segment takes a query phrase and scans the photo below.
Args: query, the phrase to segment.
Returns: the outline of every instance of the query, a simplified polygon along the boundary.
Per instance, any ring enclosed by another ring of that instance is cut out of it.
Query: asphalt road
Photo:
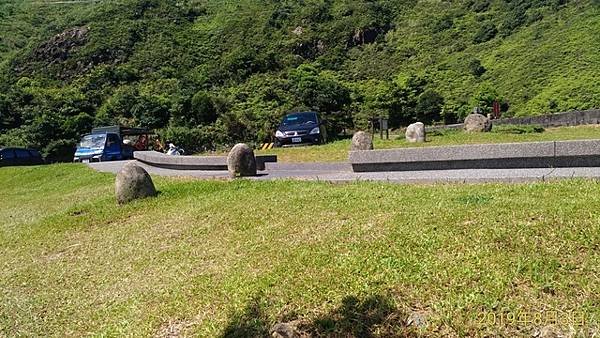
[[[600,179],[600,167],[568,168],[495,169],[430,170],[426,171],[392,172],[353,173],[348,163],[266,163],[267,171],[259,171],[259,176],[251,178],[256,180],[285,179],[313,180],[317,181],[338,182],[369,181],[381,181],[393,183],[473,183],[496,182],[526,182],[545,181],[578,177]],[[179,177],[191,177],[203,179],[228,179],[228,171],[177,170],[158,168],[139,163],[143,167],[152,175]],[[128,161],[114,161],[88,164],[97,171],[117,173]]]

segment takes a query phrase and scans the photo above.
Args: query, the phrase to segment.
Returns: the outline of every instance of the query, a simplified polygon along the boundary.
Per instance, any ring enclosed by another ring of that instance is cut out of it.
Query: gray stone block
[[[142,162],[152,166],[170,169],[185,170],[227,170],[227,156],[173,156],[154,151],[136,151],[134,154],[134,158]],[[265,162],[277,162],[277,155],[256,155],[257,170],[265,170]]]
[[[383,171],[434,170],[462,169],[535,168],[550,167],[554,166],[555,148],[554,142],[535,142],[529,143],[486,144],[478,145],[467,145],[444,147],[412,148],[381,150],[376,150],[368,152],[349,152],[349,159],[355,172]]]
[[[600,140],[580,140],[578,141],[559,141],[555,142],[555,160],[554,167],[591,167],[600,166]]]

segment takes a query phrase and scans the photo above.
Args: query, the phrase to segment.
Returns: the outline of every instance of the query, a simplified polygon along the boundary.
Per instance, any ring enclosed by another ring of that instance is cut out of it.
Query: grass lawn
[[[514,133],[511,126],[496,126],[491,133],[465,133],[461,131],[447,131],[441,134],[428,135],[428,142],[419,144],[410,143],[405,140],[403,135],[390,135],[390,140],[381,140],[377,134],[374,140],[374,149],[381,149],[407,147],[456,145],[465,144],[498,143],[523,142],[567,140],[586,139],[600,139],[600,126],[592,125],[588,126],[549,128],[540,133],[531,132],[519,134]],[[257,151],[258,154],[277,154],[279,162],[334,162],[347,160],[351,140],[342,140],[329,143],[325,145],[294,148],[279,148],[263,151]]]
[[[265,336],[275,322],[297,320],[303,331],[321,336],[435,336],[530,335],[554,315],[566,327],[574,313],[576,329],[595,329],[600,310],[600,183],[585,180],[513,185],[502,184],[408,186],[379,183],[331,184],[315,182],[196,181],[155,177],[160,196],[117,207],[113,195],[113,175],[94,172],[82,165],[69,164],[27,168],[0,168],[0,336],[144,336],[176,334],[201,337],[228,336]],[[415,311],[426,317],[426,324],[419,329],[405,325],[405,318]],[[513,316],[529,314],[529,318],[516,320]]]

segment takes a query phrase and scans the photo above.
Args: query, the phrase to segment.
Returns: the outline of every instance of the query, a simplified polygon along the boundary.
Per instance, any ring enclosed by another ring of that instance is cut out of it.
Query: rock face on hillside
[[[491,131],[492,127],[492,123],[490,119],[480,114],[471,114],[466,117],[464,124],[464,130],[468,132],[487,132]]]
[[[157,192],[150,176],[146,171],[146,170],[139,166],[134,162],[130,162],[122,168],[122,169],[117,175],[115,185],[115,191],[117,202],[121,204],[127,203],[133,200],[143,198],[156,196]]]
[[[370,134],[362,131],[357,131],[354,135],[352,139],[351,148],[352,151],[358,151],[371,150],[373,149],[373,145],[372,138]]]
[[[56,35],[40,45],[33,53],[35,59],[48,62],[50,64],[66,60],[78,47],[83,45],[87,42],[89,30],[90,29],[84,26],[82,27],[77,27],[69,29],[61,33]]]
[[[230,177],[235,178],[235,177],[254,176],[257,174],[257,169],[256,160],[253,151],[250,147],[243,143],[239,143],[234,146],[229,153],[227,159],[227,164]]]
[[[413,143],[421,143],[426,141],[426,133],[425,126],[422,122],[418,122],[412,124],[407,127],[405,135],[407,141]]]

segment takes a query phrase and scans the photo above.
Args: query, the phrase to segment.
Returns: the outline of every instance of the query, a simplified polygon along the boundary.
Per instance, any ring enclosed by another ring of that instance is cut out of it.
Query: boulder
[[[426,141],[426,135],[425,126],[422,122],[418,122],[412,124],[407,127],[405,135],[407,141],[413,143],[417,143],[417,142],[421,143]]]
[[[464,130],[468,132],[487,132],[491,131],[492,127],[492,123],[490,119],[480,114],[471,114],[466,117],[464,124]]]
[[[227,164],[229,175],[233,178],[237,177],[252,176],[256,176],[257,172],[257,166],[256,161],[253,150],[247,145],[242,143],[239,143],[234,146],[229,153],[227,157]]]
[[[421,329],[426,327],[427,325],[427,316],[425,313],[421,312],[416,312],[416,311],[410,313],[406,321],[406,325],[409,326],[415,327]]]
[[[273,326],[270,331],[272,338],[300,338],[301,336],[297,329],[295,321],[288,323],[279,323]]]
[[[133,200],[143,198],[156,196],[157,192],[150,176],[146,170],[136,164],[136,162],[128,162],[116,176],[115,189],[116,198],[118,203],[121,204],[127,203]]]
[[[557,338],[564,337],[564,336],[561,331],[557,327],[550,325],[548,325],[534,332],[533,336],[537,338]]]
[[[352,138],[351,149],[353,151],[373,150],[373,145],[372,138],[370,134],[362,131],[357,131]]]

